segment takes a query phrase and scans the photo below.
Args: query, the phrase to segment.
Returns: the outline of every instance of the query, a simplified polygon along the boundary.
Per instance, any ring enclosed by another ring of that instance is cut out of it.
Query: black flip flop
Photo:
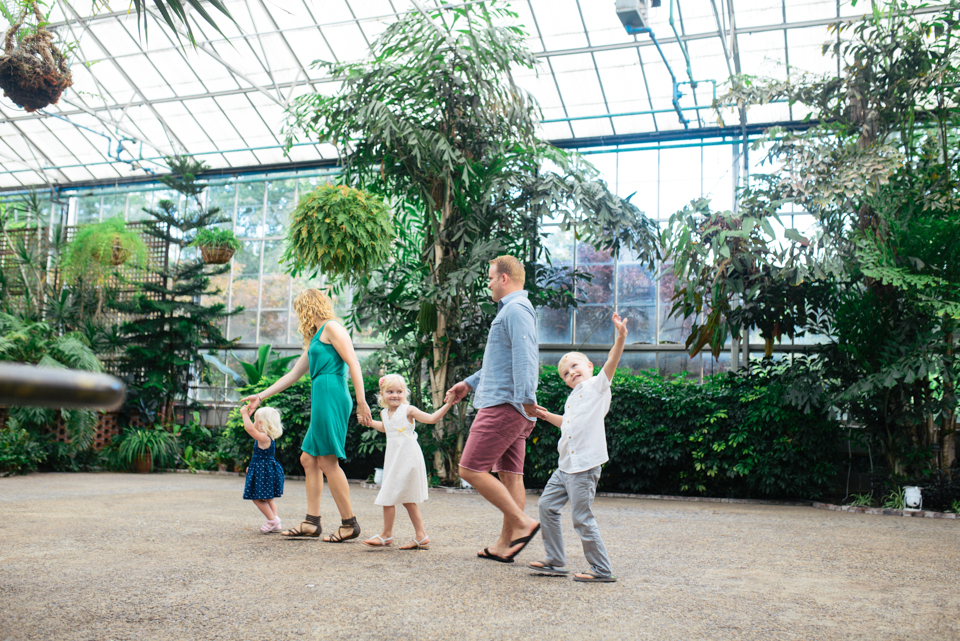
[[[538,523],[531,533],[527,536],[511,541],[510,546],[511,547],[522,543],[521,547],[512,554],[505,558],[512,560],[521,552],[540,530],[540,524]]]
[[[483,553],[478,553],[477,558],[492,560],[502,563],[513,563],[514,561],[512,557],[502,557],[489,552],[489,548],[484,548]]]

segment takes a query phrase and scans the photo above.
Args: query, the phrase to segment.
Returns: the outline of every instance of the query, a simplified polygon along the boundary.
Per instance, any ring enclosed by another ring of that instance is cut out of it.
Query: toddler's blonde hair
[[[279,411],[275,408],[271,407],[260,407],[254,414],[254,422],[259,421],[261,430],[265,434],[274,440],[278,439],[283,433]]]
[[[584,354],[580,352],[570,352],[563,355],[560,359],[557,366],[558,368],[558,375],[560,371],[565,364],[572,360],[581,360],[585,363],[591,363],[590,359]]]
[[[380,407],[385,408],[387,407],[383,399],[383,392],[390,386],[399,384],[403,391],[403,402],[409,402],[409,392],[404,379],[401,375],[395,374],[389,374],[379,378],[379,387],[380,393],[377,394],[377,402]]]

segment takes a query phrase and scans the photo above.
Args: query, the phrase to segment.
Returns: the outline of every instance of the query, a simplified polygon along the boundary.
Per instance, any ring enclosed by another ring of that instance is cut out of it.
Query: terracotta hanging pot
[[[200,246],[200,249],[203,261],[208,264],[215,264],[219,265],[228,263],[234,255],[235,251],[231,246]]]
[[[56,103],[64,91],[72,85],[72,75],[66,63],[66,57],[53,43],[53,35],[42,26],[45,21],[35,0],[25,7],[18,21],[7,30],[4,42],[4,52],[0,57],[0,86],[6,96],[29,113]],[[30,4],[37,21],[37,29],[24,28],[23,24],[31,9]]]

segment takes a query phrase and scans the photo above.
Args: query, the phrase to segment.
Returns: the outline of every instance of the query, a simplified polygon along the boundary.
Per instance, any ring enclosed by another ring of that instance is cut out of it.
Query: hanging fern
[[[389,248],[395,236],[387,207],[381,200],[362,191],[344,186],[336,186],[327,184],[303,196],[292,216],[282,263],[288,265],[288,272],[294,276],[305,274],[315,276],[321,272],[329,277],[340,277],[350,281],[367,274],[387,261]]]

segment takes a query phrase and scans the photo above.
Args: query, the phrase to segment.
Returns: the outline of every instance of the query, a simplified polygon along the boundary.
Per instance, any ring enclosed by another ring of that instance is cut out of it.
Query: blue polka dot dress
[[[284,474],[282,467],[275,458],[276,442],[271,439],[270,447],[266,449],[261,449],[258,444],[254,442],[253,455],[248,467],[243,498],[247,500],[267,500],[283,496]]]

